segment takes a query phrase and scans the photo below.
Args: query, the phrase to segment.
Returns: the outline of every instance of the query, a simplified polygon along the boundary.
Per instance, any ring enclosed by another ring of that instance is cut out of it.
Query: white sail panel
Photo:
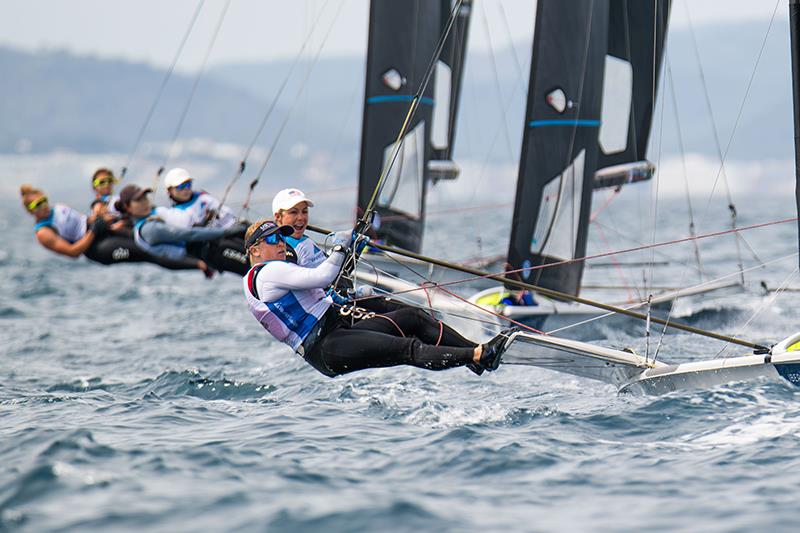
[[[379,205],[399,211],[417,218],[421,216],[421,209],[425,148],[425,122],[421,121],[415,128],[406,134],[396,160],[387,177],[378,200]],[[395,142],[384,148],[383,159],[383,169],[388,164],[394,152]]]
[[[607,54],[605,61],[605,71],[603,89],[603,100],[601,114],[601,125],[599,133],[599,144],[605,154],[623,152],[627,147],[633,90],[633,69],[631,63]]]
[[[449,126],[450,122],[452,70],[444,61],[437,61],[436,67],[434,97],[434,107],[432,121],[431,141],[434,148],[440,150],[447,150],[449,142]]]
[[[580,212],[583,190],[582,184],[584,171],[585,150],[582,150],[564,172],[547,183],[543,190],[539,212],[533,238],[531,251],[536,254],[565,259],[573,258],[576,246]]]

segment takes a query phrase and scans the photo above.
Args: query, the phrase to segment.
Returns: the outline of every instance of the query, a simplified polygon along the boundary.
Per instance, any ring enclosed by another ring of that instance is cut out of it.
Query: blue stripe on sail
[[[591,120],[583,119],[579,120],[563,119],[555,119],[553,120],[535,120],[528,123],[528,127],[559,126],[593,127],[600,126],[600,120]]]
[[[376,96],[368,98],[367,101],[368,104],[376,103],[399,102],[411,102],[415,96],[412,95],[387,95],[383,96]],[[420,103],[427,105],[433,105],[434,102],[432,98],[428,97],[420,97]]]

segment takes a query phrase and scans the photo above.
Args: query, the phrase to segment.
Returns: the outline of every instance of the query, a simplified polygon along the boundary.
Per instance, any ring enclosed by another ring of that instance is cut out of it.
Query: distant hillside
[[[29,53],[0,48],[0,153],[27,149],[40,153],[60,148],[82,152],[129,151],[163,76],[162,71],[146,65],[76,56],[62,52]],[[457,138],[457,155],[483,160],[494,139],[498,139],[488,156],[508,162],[519,150],[530,49],[527,44],[516,47],[523,73],[520,77],[509,47],[495,51],[501,95],[495,90],[494,67],[489,54],[473,54],[469,56]],[[350,157],[358,150],[361,121],[364,57],[324,59],[314,69],[284,134],[284,148],[302,142],[313,151],[321,150]],[[247,143],[291,65],[286,61],[257,64],[228,65],[215,68],[203,78],[182,132],[183,138],[205,138],[220,142]],[[770,37],[729,155],[739,159],[790,158],[792,149],[791,96],[788,57],[788,30],[776,25]],[[760,23],[698,29],[698,39],[723,149],[724,150],[767,25]],[[685,30],[670,33],[670,58],[680,109],[681,126],[687,151],[717,156],[691,42]],[[194,78],[180,75],[172,79],[144,139],[163,142],[171,139]],[[300,64],[260,143],[267,146],[299,91],[299,83],[309,64]],[[677,153],[678,147],[670,96],[664,112],[663,143],[650,145],[666,154]],[[508,135],[498,134],[503,118],[501,109],[508,104]]]

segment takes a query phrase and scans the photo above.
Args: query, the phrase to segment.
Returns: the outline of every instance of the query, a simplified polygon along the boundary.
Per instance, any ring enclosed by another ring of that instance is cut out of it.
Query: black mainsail
[[[648,179],[655,168],[646,160],[646,155],[667,30],[671,4],[670,0],[639,1],[635,0],[610,0],[609,7],[608,48],[605,63],[603,90],[604,95],[599,136],[600,150],[595,188],[621,185],[626,182]]]
[[[361,211],[368,205],[384,167],[391,156],[394,144],[415,93],[419,88],[450,14],[451,1],[415,0],[372,0],[370,6],[368,47],[359,180],[358,206]],[[387,176],[376,202],[373,226],[380,240],[407,250],[418,252],[421,248],[425,210],[425,198],[429,180],[452,178],[457,175],[457,167],[449,161],[453,146],[456,110],[459,98],[471,2],[463,1],[437,66],[435,76],[422,95],[419,106],[409,125],[396,161]]]
[[[609,0],[539,0],[537,9],[527,107],[508,259],[512,269],[527,268],[585,256],[593,182],[599,154],[598,134],[600,127],[603,79],[608,36]],[[579,292],[583,268],[582,262],[522,272],[523,281],[575,295]]]

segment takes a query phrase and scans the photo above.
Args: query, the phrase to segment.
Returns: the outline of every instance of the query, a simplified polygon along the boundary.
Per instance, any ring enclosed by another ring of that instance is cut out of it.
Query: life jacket
[[[310,239],[305,235],[298,239],[290,236],[285,238],[286,243],[290,245],[295,251],[297,258],[296,263],[300,266],[309,268],[313,268],[317,266],[327,259],[327,255]]]
[[[174,259],[182,259],[186,254],[185,243],[169,243],[151,244],[144,239],[141,234],[141,230],[145,223],[152,221],[170,224],[169,220],[166,220],[161,216],[165,214],[162,208],[155,208],[149,216],[141,219],[134,224],[133,229],[133,234],[134,240],[138,247],[152,255]]]
[[[119,200],[119,195],[103,195],[92,203],[93,206],[97,201],[101,202],[105,205],[107,209],[107,213],[116,219],[119,219],[123,217],[122,213],[118,211],[115,205],[117,200]]]
[[[294,351],[298,351],[304,340],[321,319],[332,303],[323,289],[316,289],[289,291],[275,301],[265,302],[259,299],[256,283],[256,278],[259,272],[270,264],[270,261],[253,266],[243,278],[244,290],[250,311],[259,322],[272,336],[290,346]]]
[[[219,210],[218,214],[214,221],[207,225],[210,227],[228,227],[236,224],[236,218],[232,211],[227,207],[221,206],[219,201],[205,191],[193,192],[192,197],[185,202],[173,204],[172,208],[186,212],[191,222],[191,226],[205,226],[211,210]]]
[[[87,216],[74,209],[62,204],[55,204],[51,209],[50,214],[47,219],[38,222],[34,227],[34,232],[38,232],[39,228],[50,227],[62,238],[72,244],[78,241],[86,234],[87,228]]]

